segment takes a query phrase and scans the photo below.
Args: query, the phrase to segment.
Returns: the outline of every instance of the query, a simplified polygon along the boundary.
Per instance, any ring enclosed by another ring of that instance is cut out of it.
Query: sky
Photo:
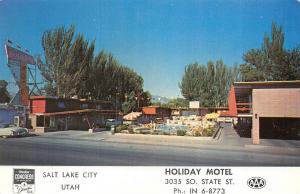
[[[205,0],[63,0],[0,0],[0,78],[11,82],[13,79],[6,65],[7,61],[5,56],[4,45],[5,41],[9,39],[27,49],[34,55],[43,54],[41,43],[41,38],[44,31],[61,26],[69,27],[73,23],[76,27],[76,32],[84,34],[89,41],[96,40],[96,53],[103,49],[113,54],[120,63],[133,69],[144,78],[144,89],[150,91],[151,94],[169,97],[176,97],[181,96],[178,84],[182,78],[185,66],[196,61],[204,65],[209,60],[216,60],[221,59],[230,66],[236,63],[242,63],[243,53],[253,48],[260,48],[264,35],[270,34],[272,21],[282,26],[285,33],[285,47],[293,48],[300,44],[300,0]]]

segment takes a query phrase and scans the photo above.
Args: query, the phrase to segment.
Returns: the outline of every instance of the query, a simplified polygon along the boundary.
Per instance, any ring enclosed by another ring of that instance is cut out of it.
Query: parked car
[[[117,125],[121,125],[123,123],[119,120],[113,119],[107,119],[105,123],[105,126],[110,128],[112,125],[117,126]]]
[[[233,119],[229,117],[226,117],[225,120],[226,123],[233,123]]]
[[[5,137],[16,136],[24,136],[28,134],[28,129],[24,128],[11,125],[7,124],[0,124],[0,137],[7,138]]]

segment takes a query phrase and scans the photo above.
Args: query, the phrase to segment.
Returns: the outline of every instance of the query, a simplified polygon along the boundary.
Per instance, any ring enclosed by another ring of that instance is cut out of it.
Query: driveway
[[[252,143],[252,139],[250,138],[240,137],[233,127],[229,124],[223,124],[222,126],[222,130],[219,139],[219,143],[225,146],[239,146],[260,149],[258,148],[270,149],[287,150],[296,149],[300,149],[300,141],[296,140],[290,140],[270,139],[260,139],[260,144],[258,145],[253,145]],[[300,156],[300,151],[299,154]]]

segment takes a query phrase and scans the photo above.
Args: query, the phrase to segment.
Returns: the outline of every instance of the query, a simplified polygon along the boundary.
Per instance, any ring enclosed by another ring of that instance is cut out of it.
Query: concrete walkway
[[[239,136],[233,127],[228,123],[226,123],[221,125],[222,127],[220,134],[221,132],[219,139],[218,139],[220,143],[226,146],[226,145],[231,146],[243,146],[247,144],[251,144],[251,138],[243,138]]]

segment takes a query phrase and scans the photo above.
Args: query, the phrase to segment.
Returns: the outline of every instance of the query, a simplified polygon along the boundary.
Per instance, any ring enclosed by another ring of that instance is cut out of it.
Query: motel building
[[[229,108],[228,113],[231,117],[235,117],[237,120],[236,128],[238,133],[242,136],[247,137],[251,137],[253,144],[259,144],[261,139],[277,139],[296,140],[300,140],[300,81],[266,81],[260,82],[235,82],[232,86],[229,92],[228,103]]]
[[[171,116],[171,109],[167,108],[165,108],[158,106],[146,106],[148,107],[143,107],[142,110],[143,120],[145,123],[153,121],[169,119]]]
[[[113,104],[109,101],[99,101],[101,100],[94,101],[83,99],[69,99],[53,97],[43,96],[32,96],[29,100],[29,106],[30,110],[29,121],[32,129],[36,132],[42,133],[47,132],[55,131],[72,130],[86,130],[98,126],[104,126],[107,119],[115,118],[118,112],[113,108]]]

